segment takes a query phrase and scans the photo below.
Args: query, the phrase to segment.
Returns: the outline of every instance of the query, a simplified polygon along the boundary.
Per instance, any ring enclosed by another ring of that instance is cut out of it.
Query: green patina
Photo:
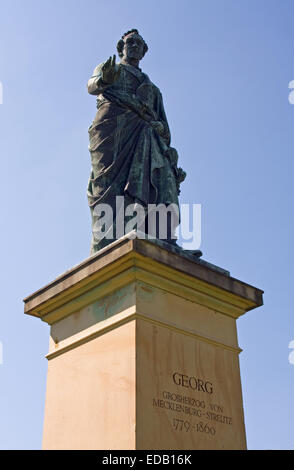
[[[96,322],[102,321],[130,307],[133,303],[134,296],[135,290],[135,283],[132,283],[115,291],[99,300],[95,302],[91,305],[91,312]]]

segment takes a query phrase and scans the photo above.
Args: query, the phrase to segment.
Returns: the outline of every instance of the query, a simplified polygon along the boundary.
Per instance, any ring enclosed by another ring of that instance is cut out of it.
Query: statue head
[[[148,47],[144,40],[140,35],[137,29],[133,29],[126,32],[118,42],[117,47],[118,54],[120,58],[127,62],[132,61],[140,61],[144,56],[148,49]]]

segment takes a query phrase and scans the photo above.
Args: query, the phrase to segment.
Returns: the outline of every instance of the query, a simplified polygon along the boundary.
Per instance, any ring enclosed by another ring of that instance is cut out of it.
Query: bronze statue
[[[88,92],[93,95],[97,95],[97,114],[89,129],[90,147],[92,166],[87,195],[92,216],[92,225],[93,233],[91,250],[92,254],[116,239],[115,230],[112,238],[95,238],[94,229],[97,218],[95,207],[100,204],[107,204],[112,207],[114,220],[112,229],[115,229],[117,213],[116,196],[123,196],[125,206],[136,203],[147,209],[148,204],[152,204],[179,207],[178,198],[180,182],[185,179],[185,172],[177,166],[178,155],[176,150],[170,146],[170,132],[164,109],[161,92],[139,68],[139,63],[149,48],[136,29],[132,29],[124,34],[117,44],[118,54],[121,60],[117,65],[115,55],[96,67],[88,83]],[[171,228],[165,241],[175,243]],[[145,226],[144,232],[148,233],[148,226]]]

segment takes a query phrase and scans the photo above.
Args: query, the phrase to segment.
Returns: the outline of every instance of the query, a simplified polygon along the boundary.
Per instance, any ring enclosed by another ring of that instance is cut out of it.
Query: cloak
[[[100,64],[95,70],[93,75],[88,83],[88,92],[97,96],[97,114],[89,130],[90,150],[92,167],[88,185],[87,195],[92,217],[92,229],[97,221],[94,211],[96,204],[108,204],[113,208],[114,224],[115,229],[116,211],[116,196],[124,196],[125,206],[132,203],[139,203],[147,209],[148,204],[175,204],[178,208],[179,174],[177,166],[178,155],[176,150],[169,146],[170,142],[170,132],[163,104],[162,96],[160,91],[141,70],[132,66],[120,64],[121,72],[119,78],[111,85],[103,84],[101,69],[104,64]],[[97,240],[93,235],[91,254],[116,239],[115,234],[113,239],[103,239]],[[159,121],[163,124],[164,130],[160,135],[152,125],[150,121]]]

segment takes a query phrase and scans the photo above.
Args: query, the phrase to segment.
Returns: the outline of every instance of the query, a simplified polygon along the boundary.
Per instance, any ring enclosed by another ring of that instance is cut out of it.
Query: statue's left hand
[[[164,126],[162,122],[160,121],[151,121],[150,123],[154,129],[158,132],[158,134],[162,136],[164,133]]]

